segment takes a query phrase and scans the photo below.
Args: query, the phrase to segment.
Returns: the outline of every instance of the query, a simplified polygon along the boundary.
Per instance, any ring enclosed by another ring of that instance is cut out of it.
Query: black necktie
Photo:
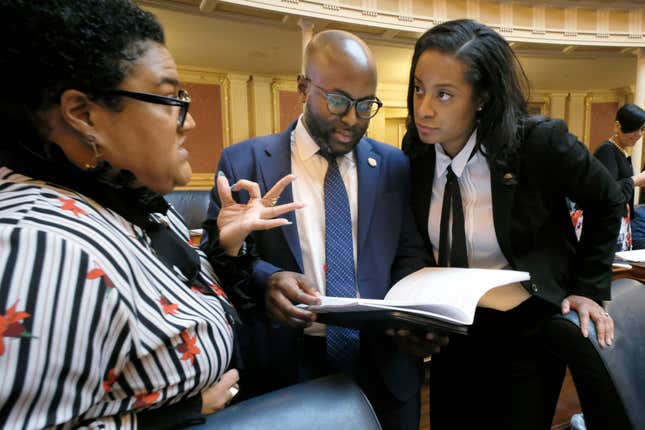
[[[457,177],[449,165],[447,168],[447,180],[444,192],[440,226],[439,255],[439,266],[444,267],[468,267],[468,262],[465,235],[465,224],[460,190]],[[448,238],[450,215],[452,209],[452,218],[451,239],[450,244]]]

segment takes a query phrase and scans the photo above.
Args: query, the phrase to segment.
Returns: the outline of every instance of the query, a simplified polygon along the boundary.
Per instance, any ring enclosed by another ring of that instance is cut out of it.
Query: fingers
[[[263,212],[263,218],[274,218],[283,214],[290,212],[294,210],[305,208],[305,204],[300,202],[293,202],[285,204],[271,207],[266,207]]]
[[[303,275],[291,272],[277,272],[270,277],[267,287],[265,296],[267,312],[271,318],[275,319],[285,325],[292,327],[308,327],[316,318],[316,314],[312,312],[300,308],[294,305],[294,303],[302,303],[312,305],[319,304],[320,300],[316,295],[316,293]]]
[[[239,381],[239,374],[237,370],[238,369],[230,369],[221,376],[219,380],[218,384],[222,384],[227,389],[231,387]]]
[[[589,313],[584,308],[582,309],[578,309],[578,313],[580,322],[580,328],[582,333],[584,337],[588,337],[589,331],[588,332],[589,320]]]
[[[289,174],[280,179],[269,191],[265,194],[264,199],[278,199],[288,184],[295,180],[296,176],[292,174]]]
[[[221,207],[229,206],[235,203],[231,191],[228,180],[222,171],[220,171],[217,176],[216,183],[218,195],[221,203]]]
[[[614,324],[613,320],[610,315],[606,311],[602,310],[602,311],[597,312],[593,319],[595,323],[596,327],[598,342],[601,347],[609,346],[613,344],[614,330]]]
[[[218,381],[213,385],[201,392],[202,400],[202,414],[211,414],[222,409],[231,401],[235,394],[231,388],[236,386],[239,379],[239,375],[236,369],[231,369],[223,374]]]
[[[561,310],[562,314],[566,314],[569,312],[570,308],[570,303],[568,299],[566,298],[562,300],[561,306]]]
[[[236,191],[245,190],[249,193],[249,197],[252,199],[260,199],[261,195],[259,185],[255,182],[248,180],[244,179],[240,179],[231,187],[232,191]]]

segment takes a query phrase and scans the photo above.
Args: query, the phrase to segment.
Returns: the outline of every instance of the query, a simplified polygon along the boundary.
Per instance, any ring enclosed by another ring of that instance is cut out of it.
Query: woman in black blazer
[[[627,150],[633,147],[642,136],[645,129],[645,110],[634,104],[625,104],[617,112],[614,124],[614,134],[597,148],[594,155],[607,169],[611,175],[617,182],[627,201],[621,220],[620,230],[616,244],[616,251],[623,251],[632,249],[630,221],[637,215],[634,209],[634,186],[645,186],[645,172],[634,175],[631,158]]]
[[[625,200],[604,168],[568,130],[564,121],[528,117],[524,86],[527,79],[507,42],[490,27],[465,19],[436,25],[417,41],[412,61],[408,93],[409,124],[403,147],[411,159],[413,211],[427,248],[438,265],[521,270],[530,272],[531,282],[509,285],[480,304],[469,336],[451,338],[449,345],[431,359],[431,429],[549,429],[566,367],[546,351],[539,333],[542,324],[556,312],[578,311],[585,337],[590,319],[595,323],[600,345],[611,345],[614,323],[599,303],[609,299],[613,246],[618,226],[618,214]],[[584,210],[585,224],[579,243],[576,238],[565,198],[576,201]]]

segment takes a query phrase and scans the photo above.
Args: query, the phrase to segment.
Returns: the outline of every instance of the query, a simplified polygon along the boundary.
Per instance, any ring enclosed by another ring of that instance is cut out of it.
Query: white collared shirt
[[[428,234],[433,247],[434,260],[438,262],[438,250],[440,235],[440,224],[443,201],[444,190],[447,180],[447,167],[451,166],[453,171],[458,178],[464,214],[465,233],[469,267],[478,268],[498,269],[509,268],[509,264],[502,252],[497,239],[494,226],[490,169],[484,155],[478,150],[473,154],[476,143],[476,129],[462,150],[452,159],[447,155],[440,144],[435,144],[436,158],[432,192],[428,222]],[[506,291],[504,308],[509,309],[520,303],[530,295],[519,284],[512,284],[511,288],[496,292]],[[479,304],[485,306],[486,300]],[[450,226],[453,219],[451,213]]]
[[[291,146],[291,171],[297,178],[292,185],[294,201],[306,203],[304,208],[296,211],[296,221],[302,256],[304,273],[321,294],[325,296],[326,288],[326,279],[324,271],[325,257],[325,227],[324,180],[328,167],[328,163],[322,156],[317,154],[320,148],[309,134],[303,123],[302,115],[292,133]],[[358,185],[357,171],[354,152],[352,151],[336,159],[348,195],[352,224],[353,247],[355,268],[357,261],[357,229],[358,201],[357,197]]]

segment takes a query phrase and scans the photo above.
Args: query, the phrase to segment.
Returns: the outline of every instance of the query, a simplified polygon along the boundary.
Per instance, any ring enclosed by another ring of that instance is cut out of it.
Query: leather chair
[[[217,430],[224,429],[247,430],[265,430],[269,429],[292,430],[327,430],[332,429],[355,430],[380,430],[381,426],[367,398],[357,385],[345,376],[333,375],[291,386],[244,401],[226,408],[216,414],[209,416],[205,424],[190,428],[197,430]]]
[[[615,338],[612,346],[601,348],[598,344],[594,325],[590,323],[589,338],[584,338],[580,332],[578,315],[574,312],[564,315],[556,315],[546,326],[546,341],[550,349],[567,363],[571,372],[581,404],[587,430],[601,430],[645,429],[645,287],[641,282],[631,279],[620,279],[612,282],[612,299],[606,307],[615,322]]]
[[[210,190],[177,190],[165,195],[166,199],[184,219],[189,229],[198,229],[202,228],[202,224],[206,218],[210,196]]]

